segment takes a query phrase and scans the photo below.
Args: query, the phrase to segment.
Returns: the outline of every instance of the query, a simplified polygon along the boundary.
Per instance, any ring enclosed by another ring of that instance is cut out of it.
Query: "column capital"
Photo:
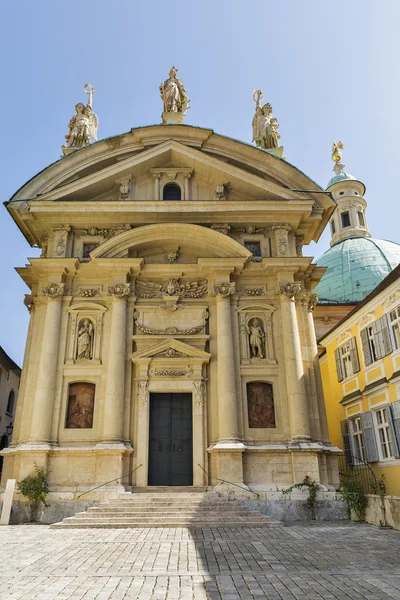
[[[228,283],[222,282],[224,283],[218,283],[220,284],[213,283],[213,294],[221,298],[227,298],[235,292],[235,284],[233,283]]]
[[[288,232],[291,231],[291,227],[290,224],[286,223],[277,223],[272,226],[272,230],[275,231],[283,230]]]
[[[130,293],[130,284],[120,283],[116,283],[116,284],[108,286],[108,293],[112,295],[115,298],[124,300]]]
[[[289,300],[294,300],[294,297],[301,291],[302,287],[302,286],[301,282],[283,282],[278,284],[278,291],[280,294],[289,298]]]
[[[56,299],[63,296],[65,292],[64,285],[66,284],[61,284],[61,285],[54,283],[50,283],[46,286],[42,286],[42,292],[43,294],[51,299]]]

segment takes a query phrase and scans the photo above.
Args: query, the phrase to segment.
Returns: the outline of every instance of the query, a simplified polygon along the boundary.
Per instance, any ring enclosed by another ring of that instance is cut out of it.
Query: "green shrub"
[[[305,506],[310,513],[312,520],[316,520],[316,499],[318,488],[318,483],[310,478],[307,474],[303,481],[295,484],[286,489],[282,490],[282,494],[288,494],[294,489],[300,489],[304,488],[308,489],[309,496],[305,503]]]
[[[350,479],[341,482],[339,490],[348,507],[350,518],[352,510],[355,515],[357,521],[364,521],[365,517],[365,511],[368,503],[368,499],[364,492],[360,481],[355,479]]]
[[[42,504],[47,507],[46,497],[49,492],[48,476],[46,472],[42,467],[38,467],[36,463],[34,465],[35,475],[28,475],[18,482],[18,487],[22,495],[28,498],[30,506],[31,520],[35,520],[36,515],[39,507]]]

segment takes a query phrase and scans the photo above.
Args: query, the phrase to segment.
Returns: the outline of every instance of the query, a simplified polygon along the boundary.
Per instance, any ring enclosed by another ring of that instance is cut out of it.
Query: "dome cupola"
[[[330,220],[331,236],[331,246],[340,241],[354,237],[372,237],[367,228],[366,211],[367,204],[363,196],[365,192],[365,188],[364,184],[348,173],[344,172],[344,166],[341,162],[343,145],[342,142],[334,142],[332,149],[332,159],[335,163],[334,168],[335,176],[330,180],[326,189],[331,193],[333,198],[337,203],[337,208],[332,216]]]

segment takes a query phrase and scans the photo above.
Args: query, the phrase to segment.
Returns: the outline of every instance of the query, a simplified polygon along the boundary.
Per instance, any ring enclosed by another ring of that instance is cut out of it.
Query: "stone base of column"
[[[229,491],[231,488],[240,491],[234,486],[229,487],[229,483],[241,486],[245,491],[247,488],[243,481],[243,453],[246,447],[241,442],[235,443],[218,442],[214,447],[208,450],[211,454],[212,472],[212,476],[216,478],[211,480],[211,483],[217,491]]]
[[[5,486],[6,480],[13,478],[18,481],[27,475],[34,474],[34,465],[45,468],[48,473],[49,487],[53,497],[57,497],[61,500],[77,500],[80,495],[97,486],[103,486],[92,493],[83,495],[83,499],[103,499],[107,497],[115,496],[116,490],[123,491],[130,485],[131,460],[130,459],[133,449],[121,444],[117,445],[109,445],[61,448],[57,447],[45,450],[35,450],[30,446],[22,446],[6,450],[2,480],[2,487]]]

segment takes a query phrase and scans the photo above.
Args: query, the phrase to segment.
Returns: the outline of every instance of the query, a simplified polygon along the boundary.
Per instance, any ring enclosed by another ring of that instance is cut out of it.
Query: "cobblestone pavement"
[[[331,524],[304,524],[274,529],[261,528],[189,530],[185,528],[175,529],[52,530],[47,526],[15,526],[0,528],[1,565],[0,576],[0,600],[135,600],[189,600],[193,599],[230,600],[244,599],[297,600],[335,600],[360,599],[377,600],[400,599],[400,532],[344,522]]]

